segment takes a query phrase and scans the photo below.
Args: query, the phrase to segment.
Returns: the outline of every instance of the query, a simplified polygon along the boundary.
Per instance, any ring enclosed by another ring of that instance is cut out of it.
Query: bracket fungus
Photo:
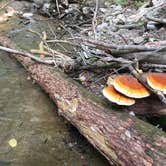
[[[166,73],[151,73],[147,75],[147,82],[152,89],[153,87],[153,89],[161,91],[165,94],[166,94]]]
[[[135,104],[135,100],[127,97],[117,92],[113,87],[114,86],[108,86],[104,88],[103,91],[102,90],[104,96],[109,100],[114,103],[119,104],[117,105],[122,105],[129,106]]]
[[[122,75],[115,77],[113,81],[113,85],[116,90],[124,95],[125,95],[132,98],[141,98],[148,97],[150,94],[150,92],[141,84],[137,81],[137,79],[130,75]]]

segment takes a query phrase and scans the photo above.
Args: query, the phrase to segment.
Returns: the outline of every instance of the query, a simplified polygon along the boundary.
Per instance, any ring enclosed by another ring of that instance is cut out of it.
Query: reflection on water
[[[103,166],[108,165],[105,159],[94,150],[73,128],[62,118],[57,115],[55,106],[37,85],[33,85],[31,82],[26,79],[26,75],[24,69],[12,59],[7,56],[4,52],[0,52],[0,165],[29,166],[37,165],[38,166],[84,166]],[[11,148],[7,142],[14,137],[17,141],[17,145],[15,148]]]

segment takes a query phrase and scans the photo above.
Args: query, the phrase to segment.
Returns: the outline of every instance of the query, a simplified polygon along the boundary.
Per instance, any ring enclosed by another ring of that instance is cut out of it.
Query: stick
[[[152,68],[165,69],[166,69],[166,65],[162,64],[155,64],[146,63],[142,64],[142,67],[144,67],[147,68],[145,67]]]
[[[0,10],[4,9],[6,7],[13,2],[14,2],[14,0],[10,0],[7,2],[2,6],[0,6]]]
[[[98,5],[99,1],[98,3],[99,0],[96,0],[96,4],[93,18],[92,23],[92,27],[94,35],[95,40],[97,38],[96,33],[97,20],[96,17],[97,17]]]
[[[144,16],[149,20],[150,20],[164,24],[166,24],[166,19],[162,19],[156,18],[148,15]]]
[[[33,60],[35,60],[35,61],[40,63],[47,64],[51,65],[55,63],[54,61],[49,59],[50,60],[46,59],[48,60],[40,58],[33,55],[29,53],[24,52],[9,48],[1,46],[0,45],[0,50],[7,51],[5,52],[12,53],[11,55],[19,55],[23,56],[28,57]]]
[[[119,45],[106,43],[102,41],[97,41],[90,39],[83,39],[83,43],[86,45],[96,48],[104,50],[108,50],[111,51],[112,49],[117,50],[131,50],[135,52],[144,51],[154,51],[158,49],[162,49],[162,47],[150,47],[134,45]]]

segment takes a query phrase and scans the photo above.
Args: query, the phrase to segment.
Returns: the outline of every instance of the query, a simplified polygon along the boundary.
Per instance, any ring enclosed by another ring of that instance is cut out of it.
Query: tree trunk
[[[55,68],[46,66],[47,65],[38,64],[27,58],[20,56],[16,56],[18,61],[22,63],[31,76],[49,95],[53,101],[57,104],[58,108],[59,114],[63,116],[75,126],[80,132],[83,135],[87,138],[89,142],[105,156],[111,164],[117,165],[134,166],[140,166],[144,165],[148,166],[161,165],[165,165],[166,161],[166,134],[158,129],[142,121],[123,112],[116,112],[116,110],[112,108],[106,108],[105,103],[101,101],[101,99],[88,92],[78,84]],[[0,43],[7,47],[14,47],[6,38],[0,37]]]

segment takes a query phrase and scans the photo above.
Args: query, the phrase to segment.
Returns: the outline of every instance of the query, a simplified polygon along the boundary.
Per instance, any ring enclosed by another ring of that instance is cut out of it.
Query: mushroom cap
[[[113,81],[113,85],[116,90],[121,93],[129,97],[134,98],[142,98],[146,97],[150,95],[149,91],[141,84],[137,81],[137,79],[130,75],[120,75],[122,76],[117,76]]]
[[[114,86],[108,86],[104,88],[103,91],[102,90],[104,96],[109,100],[114,103],[119,104],[117,105],[122,105],[129,106],[135,104],[135,100],[127,97],[117,92],[113,87]]]
[[[165,94],[166,94],[166,73],[151,73],[147,75],[147,82],[152,89],[153,87],[153,89],[161,91]]]

